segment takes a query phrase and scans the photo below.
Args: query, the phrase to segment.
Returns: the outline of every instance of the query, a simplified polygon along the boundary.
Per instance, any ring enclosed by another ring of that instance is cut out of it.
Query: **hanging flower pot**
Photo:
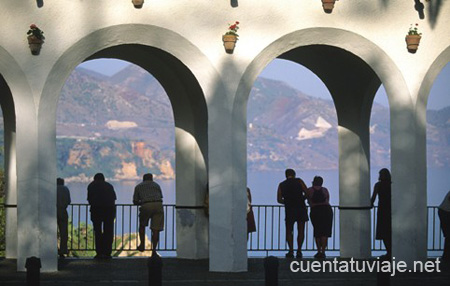
[[[31,35],[27,37],[29,38],[28,39],[29,47],[31,51],[32,55],[39,55],[40,53],[41,48],[44,41],[41,39],[39,39],[35,36]]]
[[[421,36],[419,35],[407,35],[405,39],[407,44],[407,50],[411,53],[416,53],[417,50],[421,39]]]
[[[326,13],[331,13],[333,9],[335,4],[335,0],[322,0],[322,3],[323,9],[325,12]]]
[[[237,20],[235,23],[229,26],[229,31],[225,33],[222,37],[226,53],[232,54],[234,51],[235,46],[238,39],[237,29],[238,30],[239,29],[238,25],[239,23]]]
[[[143,7],[144,1],[145,0],[132,0],[132,2],[134,6],[134,7],[139,9]]]
[[[408,52],[412,53],[416,53],[417,50],[421,39],[421,33],[418,32],[418,24],[416,23],[414,27],[411,25],[407,35],[406,34],[405,40],[407,44],[407,48]]]
[[[34,24],[32,24],[31,26],[30,24],[30,29],[27,33],[28,35],[27,40],[28,38],[29,47],[31,51],[32,55],[39,55],[40,53],[41,48],[45,38],[43,34],[45,33]]]
[[[224,42],[225,51],[230,54],[231,54],[235,51],[234,50],[237,40],[237,36],[233,35],[223,35],[223,44]]]

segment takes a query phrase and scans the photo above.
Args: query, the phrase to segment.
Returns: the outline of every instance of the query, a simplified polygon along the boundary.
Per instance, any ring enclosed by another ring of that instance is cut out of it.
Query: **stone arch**
[[[16,129],[16,120],[26,121],[35,116],[35,111],[33,103],[28,102],[27,98],[32,92],[28,82],[24,74],[15,59],[2,47],[0,47],[0,104],[2,109],[4,124],[4,165],[5,187],[6,223],[5,239],[6,245],[6,258],[17,258],[18,253],[17,246],[17,218],[18,214],[17,201],[17,182],[20,177],[20,172],[16,166],[17,158],[22,154],[16,154],[16,137],[22,138],[24,134]],[[17,117],[19,113],[24,115]]]
[[[419,170],[417,171],[423,174],[420,178],[419,185],[419,189],[427,190],[427,117],[427,105],[431,89],[436,79],[442,70],[450,61],[450,45],[439,54],[427,70],[419,87],[415,103],[416,123],[417,128],[416,137],[416,152],[418,155],[416,159],[416,165]]]
[[[369,133],[370,113],[376,91],[382,82],[385,87],[389,102],[391,117],[391,168],[393,176],[397,181],[399,190],[404,188],[414,169],[405,166],[405,162],[410,162],[413,167],[411,155],[415,150],[414,131],[414,108],[408,88],[401,72],[392,59],[377,45],[360,35],[344,30],[332,28],[311,28],[293,32],[275,40],[258,54],[245,71],[238,86],[233,106],[233,124],[238,131],[233,139],[234,149],[240,149],[241,154],[246,154],[246,115],[247,103],[251,88],[257,76],[268,63],[278,57],[294,60],[299,63],[306,62],[308,67],[319,76],[330,90],[337,110],[339,124],[340,206],[340,232],[341,256],[348,257],[366,258],[370,256],[370,214],[369,210],[370,190],[370,162]],[[343,59],[347,58],[352,61],[350,69],[344,65],[337,79],[343,79],[344,72],[361,70],[362,74],[359,78],[364,81],[364,86],[352,85],[358,89],[359,103],[353,105],[345,93],[352,90],[347,87],[343,87],[324,71],[326,64],[317,65],[308,58],[296,58],[292,51],[303,49],[314,57],[317,50],[328,50],[328,54],[335,54]],[[393,191],[393,206],[397,212],[393,221],[394,237],[403,237],[394,245],[400,253],[397,257],[404,256],[408,261],[408,247],[416,247],[412,243],[406,246],[399,241],[406,239],[406,235],[396,231],[395,227],[402,224],[409,215],[408,207],[402,208],[397,206],[404,198],[404,194]],[[412,220],[406,219],[411,222],[406,228],[417,236],[422,236]],[[241,160],[236,161],[238,168],[245,172],[246,168],[246,156],[240,156]],[[426,219],[421,211],[419,220]],[[357,168],[352,167],[353,162],[358,162]],[[343,179],[353,178],[348,184]],[[417,203],[418,197],[411,200]],[[354,237],[359,242],[356,246]]]
[[[207,231],[200,231],[203,227],[207,230],[208,225],[201,209],[208,179],[207,168],[208,155],[206,94],[213,92],[217,85],[221,85],[219,77],[206,57],[190,42],[174,32],[155,26],[136,24],[109,27],[98,30],[86,36],[73,45],[60,56],[47,77],[39,104],[39,123],[44,145],[50,145],[54,148],[41,149],[39,156],[47,158],[46,168],[53,178],[56,174],[55,138],[56,134],[56,111],[59,94],[65,81],[75,67],[84,60],[107,57],[125,60],[140,66],[153,74],[165,89],[172,104],[175,122],[176,166],[176,203],[179,208],[177,212],[177,256],[185,258],[202,258],[208,256],[208,242]]]

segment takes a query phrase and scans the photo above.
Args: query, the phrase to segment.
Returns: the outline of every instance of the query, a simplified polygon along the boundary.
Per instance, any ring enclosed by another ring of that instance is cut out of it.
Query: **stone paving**
[[[85,259],[67,258],[59,261],[59,271],[51,273],[41,273],[41,285],[81,285],[85,286],[96,285],[153,285],[148,283],[148,258],[115,258],[111,260],[99,261],[92,259]],[[265,285],[265,276],[264,259],[258,258],[249,258],[248,271],[237,273],[208,272],[208,260],[186,260],[174,258],[163,258],[162,285],[171,286],[179,285],[196,286],[216,285],[220,286],[225,285],[240,286]],[[280,258],[278,272],[278,285],[362,285],[366,286],[375,285],[389,285],[385,282],[377,281],[377,273],[373,272],[359,273],[343,273],[329,272],[311,273],[301,272],[293,273],[290,269],[291,262],[299,260],[291,260]],[[440,263],[440,272],[424,273],[398,273],[390,279],[390,285],[450,285],[450,263]],[[0,261],[0,285],[26,285],[26,273],[16,271],[16,260],[4,259]],[[313,259],[304,259],[302,263],[313,263]],[[325,260],[332,262],[332,258]]]

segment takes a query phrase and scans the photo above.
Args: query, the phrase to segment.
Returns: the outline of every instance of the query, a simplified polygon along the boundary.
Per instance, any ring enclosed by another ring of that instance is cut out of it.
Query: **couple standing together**
[[[88,185],[88,201],[90,205],[91,219],[93,223],[95,238],[95,246],[97,254],[94,258],[105,259],[111,259],[114,227],[114,220],[116,216],[116,210],[115,201],[117,197],[113,186],[105,180],[103,173],[98,173],[94,176],[94,180]],[[153,181],[153,175],[149,173],[143,176],[143,181],[136,186],[133,195],[133,203],[139,206],[139,231],[140,245],[136,248],[142,252],[145,250],[145,229],[151,219],[150,228],[152,232],[151,240],[152,244],[152,256],[157,255],[156,250],[159,240],[159,232],[163,230],[164,226],[164,214],[162,202],[163,198],[162,192],[160,187],[157,183]]]
[[[303,180],[296,177],[296,173],[292,168],[285,171],[286,180],[279,184],[277,195],[277,202],[285,205],[286,240],[290,251],[286,255],[287,258],[294,258],[293,237],[293,231],[294,225],[297,221],[298,235],[297,239],[298,249],[296,255],[297,258],[302,258],[301,248],[304,240],[304,235],[305,223],[309,220],[306,207],[305,200],[307,199],[311,208],[310,215],[314,230],[314,236],[318,251],[314,257],[317,258],[326,258],[325,251],[327,245],[328,237],[331,237],[333,214],[332,209],[329,203],[329,193],[327,189],[322,186],[323,182],[323,178],[319,176],[314,177],[311,188],[307,188]]]

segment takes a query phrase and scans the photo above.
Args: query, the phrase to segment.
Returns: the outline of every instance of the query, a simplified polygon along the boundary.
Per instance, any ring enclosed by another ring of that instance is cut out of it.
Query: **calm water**
[[[253,204],[270,204],[277,205],[276,198],[276,193],[278,185],[284,178],[284,172],[258,172],[258,173],[248,173],[248,185],[252,192]],[[428,206],[434,206],[439,205],[447,192],[450,190],[450,169],[430,169],[428,172]],[[339,199],[338,188],[339,182],[338,175],[338,171],[334,170],[326,171],[300,171],[297,175],[303,179],[307,185],[310,185],[312,180],[315,175],[321,175],[324,179],[324,185],[330,192],[330,200],[332,205],[339,205]],[[118,198],[117,203],[124,204],[131,204],[133,195],[134,187],[138,182],[125,181],[121,182],[112,182],[115,188]],[[68,186],[71,191],[72,203],[86,203],[87,192],[86,190],[87,184],[81,183],[67,183]],[[163,190],[164,204],[175,204],[175,183],[172,179],[167,181],[157,181],[161,186]],[[377,182],[378,174],[378,170],[374,170],[371,174],[371,187]]]

